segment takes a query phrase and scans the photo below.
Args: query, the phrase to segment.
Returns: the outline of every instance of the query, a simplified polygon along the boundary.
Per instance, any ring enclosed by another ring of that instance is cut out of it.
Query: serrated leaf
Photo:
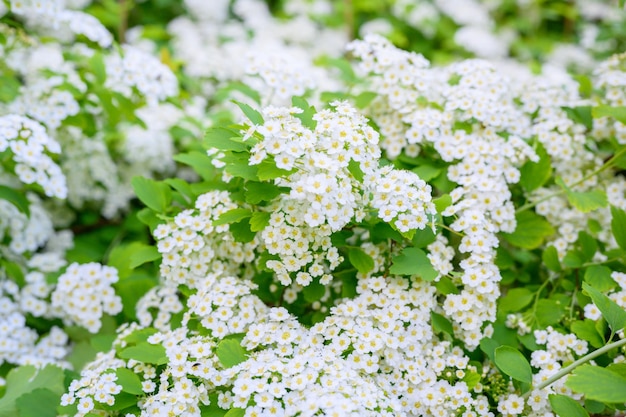
[[[264,120],[261,114],[250,106],[244,103],[233,100],[233,101],[242,111],[251,122],[255,125],[263,125]]]
[[[191,185],[185,181],[181,179],[177,178],[169,178],[164,180],[165,183],[178,192],[187,199],[187,203],[195,199],[196,196],[192,189]]]
[[[604,344],[604,340],[602,336],[596,329],[595,322],[589,319],[586,319],[582,321],[579,320],[572,323],[570,328],[573,333],[580,339],[588,341],[593,347],[598,348],[602,347]]]
[[[444,316],[433,311],[431,311],[431,323],[433,328],[436,333],[442,333],[440,332],[446,333],[451,336],[454,336],[453,326],[449,320]]]
[[[536,305],[536,319],[539,326],[543,328],[560,322],[566,313],[566,306],[556,300],[548,299],[539,299]]]
[[[159,365],[167,363],[168,360],[166,354],[165,348],[161,345],[157,345],[146,342],[141,342],[134,346],[128,347],[119,352],[118,356],[123,359],[133,359],[141,362]]]
[[[248,150],[248,145],[244,142],[232,140],[230,139],[240,136],[237,132],[221,127],[214,127],[208,129],[203,140],[203,144],[208,148],[213,148],[225,151],[231,151],[242,152]]]
[[[30,203],[26,197],[24,191],[20,192],[10,187],[0,185],[0,199],[6,200],[17,208],[17,209],[28,217],[30,217]]]
[[[558,252],[554,246],[551,245],[546,247],[542,253],[542,261],[545,266],[549,269],[555,272],[561,271],[561,267],[558,255]]]
[[[141,395],[145,394],[142,388],[141,380],[138,375],[131,370],[127,368],[118,368],[114,371],[117,376],[116,383],[122,386],[122,391],[132,394],[137,395]]]
[[[235,241],[241,243],[247,243],[252,241],[255,237],[256,233],[252,231],[250,225],[249,218],[245,218],[240,221],[236,222],[230,224],[229,229]]]
[[[171,190],[167,184],[142,177],[136,176],[131,181],[132,186],[137,196],[146,206],[159,213],[163,213],[167,211],[171,202]]]
[[[216,226],[237,222],[247,218],[251,217],[253,213],[250,209],[239,208],[235,208],[221,214],[218,219],[213,222],[213,225]]]
[[[589,417],[589,415],[585,409],[577,402],[573,399],[564,395],[556,394],[550,394],[548,398],[553,411],[560,417]]]
[[[516,312],[521,310],[532,302],[534,295],[531,291],[524,287],[510,289],[505,296],[499,299],[499,310],[503,312]]]
[[[494,356],[494,361],[500,370],[512,378],[529,384],[532,383],[532,370],[528,361],[521,352],[510,346],[501,346],[495,349]]]
[[[582,394],[588,399],[609,403],[622,403],[626,402],[626,379],[620,375],[607,369],[601,367],[584,364],[574,370],[565,383],[565,385],[573,391]]]
[[[245,202],[252,204],[258,204],[263,201],[270,201],[282,193],[288,191],[289,189],[285,187],[280,187],[275,185],[271,183],[261,182],[247,182],[245,185]]]
[[[351,264],[356,268],[359,273],[365,274],[373,269],[375,265],[373,258],[367,254],[360,248],[353,247],[349,249],[348,254],[348,258]]]
[[[16,401],[16,405],[19,417],[57,417],[56,408],[60,401],[60,395],[53,392],[46,388],[37,388],[31,392],[21,395]]]
[[[226,165],[224,171],[233,176],[241,178],[252,181],[258,180],[258,166],[254,165],[248,165],[248,161],[243,161],[242,163],[230,164]]]
[[[11,369],[6,377],[6,390],[3,397],[0,400],[0,417],[14,417],[18,414],[16,400],[23,395],[31,392],[39,388],[45,388],[59,396],[64,392],[64,374],[62,369],[53,365],[48,365],[39,370],[31,365],[27,365]]]
[[[503,237],[510,243],[524,249],[534,249],[541,246],[545,238],[553,234],[555,231],[551,224],[542,217],[530,211],[524,211],[516,214],[517,227],[513,233],[503,233]]]
[[[229,368],[234,366],[246,360],[248,355],[244,348],[241,346],[240,342],[234,339],[225,339],[220,341],[216,349],[216,354],[220,362],[225,368]]]
[[[606,266],[602,265],[593,265],[586,268],[584,275],[584,281],[588,283],[593,287],[601,292],[606,292],[616,287],[616,283],[611,277],[612,270]]]
[[[536,152],[540,159],[537,163],[529,161],[524,164],[520,170],[520,183],[524,189],[528,192],[535,190],[545,184],[550,178],[552,174],[552,170],[551,159],[540,142],[537,146]]]
[[[611,229],[614,237],[617,243],[622,250],[626,251],[626,212],[623,210],[613,206],[611,208],[612,221],[611,219]]]
[[[624,124],[626,124],[626,106],[612,106],[601,105],[592,108],[592,116],[595,118],[605,117],[609,117],[615,119]]]
[[[606,207],[608,204],[608,200],[605,192],[598,190],[583,192],[572,191],[563,181],[561,178],[557,178],[555,181],[565,192],[568,200],[573,207],[584,213],[590,212],[602,207]]]
[[[626,311],[611,299],[587,283],[583,281],[583,289],[591,298],[593,302],[601,312],[604,318],[611,328],[613,332],[618,332],[626,326]]]
[[[261,231],[270,223],[271,213],[267,212],[254,212],[250,219],[250,231],[257,232]]]
[[[422,249],[411,247],[406,247],[400,254],[393,257],[392,260],[392,264],[389,270],[390,273],[400,275],[417,275],[426,281],[431,281],[438,276],[438,272],[433,267],[430,261]]]

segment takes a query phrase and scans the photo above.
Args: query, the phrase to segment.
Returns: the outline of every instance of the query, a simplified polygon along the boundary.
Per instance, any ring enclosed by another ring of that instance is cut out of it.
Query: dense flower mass
[[[626,8],[621,0],[552,1],[436,0],[407,1],[254,0],[102,2],[89,0],[0,0],[0,415],[77,417],[220,416],[517,416],[622,415],[626,407],[626,262]]]

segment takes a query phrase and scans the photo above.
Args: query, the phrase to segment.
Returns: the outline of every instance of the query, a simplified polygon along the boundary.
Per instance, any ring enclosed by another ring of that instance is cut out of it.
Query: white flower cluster
[[[11,12],[26,19],[29,25],[38,29],[42,32],[64,42],[71,42],[78,35],[82,35],[91,41],[97,43],[101,47],[105,48],[110,46],[113,41],[113,37],[101,22],[92,15],[80,11],[65,9],[66,5],[64,0],[10,0],[9,5]]]
[[[264,316],[267,308],[259,298],[250,292],[257,287],[252,282],[233,277],[208,274],[198,285],[198,291],[189,297],[187,303],[189,314],[198,320],[203,327],[211,331],[211,336],[215,338],[222,338],[229,335],[243,332],[260,317]]]
[[[66,322],[81,325],[92,333],[96,333],[101,327],[101,321],[103,313],[114,315],[122,311],[121,298],[115,294],[112,284],[118,281],[118,274],[115,268],[95,263],[80,264],[72,263],[60,277],[51,298],[52,306]]]
[[[44,245],[54,235],[53,225],[48,214],[41,205],[41,202],[31,194],[29,194],[31,204],[29,205],[30,217],[21,212],[12,204],[5,200],[0,200],[0,236],[6,236],[11,238],[8,247],[12,253],[23,254],[27,252],[33,252]]]
[[[130,97],[134,87],[146,99],[149,105],[154,105],[159,102],[178,93],[178,83],[176,77],[168,67],[150,54],[130,45],[124,45],[121,55],[115,54],[108,55],[105,59],[106,77],[105,87]]]
[[[303,109],[267,107],[263,110],[264,123],[260,126],[253,126],[246,133],[247,138],[255,132],[262,135],[262,140],[256,143],[251,150],[250,164],[256,165],[272,159],[278,168],[295,172],[275,180],[276,185],[288,187],[291,191],[271,207],[272,212],[269,225],[260,234],[270,254],[278,255],[280,259],[267,261],[267,267],[275,271],[282,284],[289,285],[292,280],[290,273],[297,273],[296,283],[307,286],[313,278],[322,277],[321,282],[328,283],[331,278],[324,267],[334,270],[342,260],[330,241],[331,233],[339,230],[354,220],[358,221],[364,218],[366,208],[374,207],[379,217],[393,221],[398,230],[406,231],[424,228],[429,216],[435,213],[430,187],[415,174],[388,168],[377,168],[380,155],[377,132],[368,125],[366,119],[345,102],[334,102],[331,109],[319,111],[313,117],[314,129],[307,128],[298,117]]]
[[[605,90],[603,97],[606,101],[606,104],[612,106],[622,106],[626,105],[626,53],[614,55],[596,67],[594,72],[595,80],[595,85]],[[597,134],[599,138],[615,137],[620,144],[626,144],[626,124],[619,121],[611,119],[607,117],[601,118],[594,118],[593,132]]]
[[[22,88],[21,93],[9,106],[9,110],[15,114],[27,115],[45,125],[50,129],[54,130],[58,128],[63,120],[70,116],[76,115],[79,111],[79,105],[71,93],[57,88],[66,81],[60,75],[45,79],[40,79]]]
[[[26,314],[28,313],[38,316],[44,315],[48,310],[47,304],[42,300],[48,295],[50,288],[45,282],[43,275],[36,272],[32,272],[26,275],[27,285],[21,290],[16,283],[3,277],[0,281],[0,335],[0,364],[7,363],[22,365],[30,364],[39,365],[53,363],[66,367],[70,366],[63,360],[68,353],[67,343],[68,338],[63,330],[55,326],[50,330],[49,334],[42,337],[26,324]]]
[[[445,162],[457,162],[448,168],[448,178],[460,185],[450,193],[452,204],[441,214],[457,217],[451,228],[462,236],[458,251],[470,255],[460,263],[463,273],[456,283],[465,285],[459,296],[466,304],[459,310],[455,294],[449,294],[445,312],[454,320],[456,328],[469,346],[476,346],[481,338],[480,331],[484,322],[495,319],[496,300],[499,295],[497,284],[501,277],[495,263],[495,249],[498,245],[497,232],[513,232],[516,225],[509,185],[519,181],[520,173],[518,167],[528,159],[538,161],[538,156],[522,138],[529,137],[530,120],[514,104],[514,92],[509,88],[507,79],[496,72],[491,64],[480,60],[468,60],[443,68],[429,69],[427,61],[422,56],[397,49],[387,40],[377,35],[369,35],[362,41],[354,41],[348,47],[355,57],[359,58],[358,69],[371,80],[371,87],[379,96],[372,105],[373,119],[380,127],[386,139],[380,144],[389,158],[395,158],[404,150],[408,156],[417,156],[421,145],[430,143]]]
[[[151,326],[161,331],[166,331],[170,329],[173,315],[182,312],[183,306],[177,294],[178,290],[177,285],[165,283],[154,287],[141,297],[137,303],[135,308],[138,321],[141,326],[147,327]],[[156,316],[153,315],[156,311]]]
[[[60,168],[47,153],[59,154],[61,150],[60,145],[48,135],[44,127],[38,123],[28,118],[18,115],[12,114],[0,117],[0,152],[9,151],[15,164],[14,170],[20,181],[26,184],[39,184],[47,196],[52,197],[65,198],[67,194],[66,180]]]
[[[254,250],[257,245],[253,242],[247,243],[236,242],[229,230],[227,225],[213,226],[213,222],[219,218],[221,214],[238,207],[231,200],[228,193],[224,191],[212,191],[197,197],[194,210],[184,210],[175,217],[173,221],[158,226],[154,232],[154,236],[157,241],[157,247],[163,258],[160,269],[164,280],[173,284],[184,284],[192,288],[198,287],[206,277],[208,273],[239,275],[244,264],[253,262],[255,258]]]
[[[115,351],[112,350],[107,353],[99,352],[95,360],[91,361],[81,370],[80,379],[73,380],[70,384],[68,391],[61,398],[61,405],[65,406],[73,404],[77,404],[77,412],[74,417],[84,417],[92,411],[97,403],[108,405],[113,405],[115,402],[115,396],[121,392],[122,386],[116,382],[118,378],[114,370],[120,368],[125,368],[127,365],[125,361],[114,357]]]
[[[611,290],[606,294],[609,298],[622,308],[626,309],[626,273],[615,271],[611,273],[611,278],[617,283],[618,287]],[[602,317],[602,313],[594,303],[591,302],[584,306],[584,314],[585,318],[596,321]]]

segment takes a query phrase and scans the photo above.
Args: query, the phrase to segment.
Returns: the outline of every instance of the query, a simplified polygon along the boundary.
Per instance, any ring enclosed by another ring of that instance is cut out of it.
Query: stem
[[[120,44],[125,43],[125,38],[128,27],[128,15],[130,7],[129,0],[119,0],[120,14],[119,18],[120,18],[118,29],[118,40]]]
[[[348,33],[348,40],[351,41],[355,39],[355,25],[354,6],[352,0],[344,0],[344,17]]]
[[[594,171],[569,186],[570,187],[574,187],[586,181],[590,178],[594,176],[599,174],[613,165],[617,159],[623,155],[626,151],[626,147],[624,147],[615,154],[605,163],[600,167]],[[527,203],[516,210],[516,214],[522,212],[534,207],[538,204],[542,202],[552,198],[566,193],[566,189],[561,189],[561,190],[543,197],[536,201]]]
[[[573,371],[577,367],[607,352],[612,349],[626,345],[626,338],[625,338],[618,341],[608,344],[597,350],[588,354],[572,363],[555,374],[537,386],[535,389],[540,390],[547,387],[559,379]],[[530,396],[532,391],[528,391],[521,397],[526,398]]]

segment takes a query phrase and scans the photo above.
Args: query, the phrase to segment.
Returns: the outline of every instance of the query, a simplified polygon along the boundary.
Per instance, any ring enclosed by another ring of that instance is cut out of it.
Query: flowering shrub
[[[624,415],[626,402],[626,56],[623,50],[626,10],[622,1],[353,1],[299,0],[275,2],[256,0],[120,2],[79,0],[4,0],[0,6],[0,417],[55,416],[579,416]]]

